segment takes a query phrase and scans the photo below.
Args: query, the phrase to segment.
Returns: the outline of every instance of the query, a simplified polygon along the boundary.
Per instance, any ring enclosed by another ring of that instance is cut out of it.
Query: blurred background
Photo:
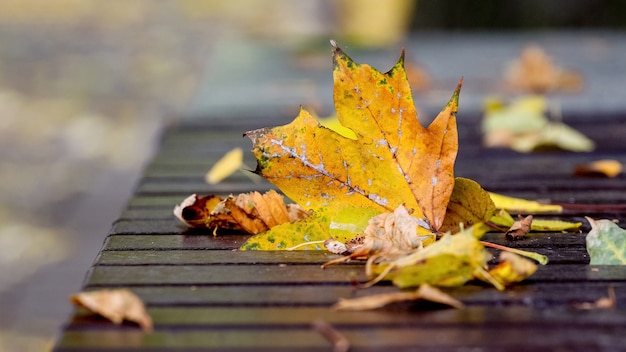
[[[332,79],[328,39],[333,38],[358,57],[356,61],[367,62],[384,71],[394,64],[402,45],[407,47],[408,60],[416,65],[415,89],[423,89],[417,108],[441,107],[460,76],[476,88],[467,98],[469,109],[480,110],[480,97],[500,87],[493,63],[500,68],[516,57],[527,42],[537,41],[566,63],[576,64],[570,43],[577,42],[583,59],[605,68],[595,72],[611,82],[582,96],[569,97],[573,108],[596,105],[616,111],[624,107],[622,95],[613,89],[620,86],[625,61],[613,62],[625,49],[623,31],[626,26],[626,2],[605,0],[501,1],[318,0],[126,1],[64,0],[1,0],[0,9],[0,247],[0,351],[38,351],[50,348],[58,329],[72,311],[67,297],[78,290],[110,227],[130,195],[142,169],[158,145],[159,131],[181,120],[243,114],[294,116],[300,105],[311,106],[324,116],[332,113]],[[493,48],[490,55],[482,49]]]

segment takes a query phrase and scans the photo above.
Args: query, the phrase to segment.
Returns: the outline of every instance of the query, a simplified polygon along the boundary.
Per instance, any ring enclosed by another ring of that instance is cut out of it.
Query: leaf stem
[[[524,251],[492,243],[484,241],[480,241],[484,246],[492,248],[510,252],[523,256],[530,258],[536,261],[542,265],[546,265],[549,260],[547,256],[534,252]]]
[[[304,246],[316,244],[324,244],[325,242],[325,240],[321,240],[319,241],[313,241],[301,243],[292,247],[287,248],[284,250],[291,251]]]

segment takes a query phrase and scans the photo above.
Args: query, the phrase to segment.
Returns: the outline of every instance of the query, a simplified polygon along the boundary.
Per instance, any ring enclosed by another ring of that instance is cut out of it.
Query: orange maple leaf
[[[356,140],[346,138],[322,126],[303,108],[292,123],[282,126],[255,130],[244,133],[253,141],[253,152],[258,162],[256,172],[270,181],[292,200],[307,209],[354,207],[376,208],[383,212],[393,210],[402,204],[413,210],[413,216],[421,220],[420,225],[435,232],[441,227],[455,183],[453,169],[458,147],[458,140],[455,115],[457,111],[461,81],[449,102],[428,128],[424,128],[419,122],[404,68],[404,51],[395,66],[388,73],[382,73],[368,65],[356,63],[331,41],[333,48],[334,76],[334,98],[339,122],[357,135]]]

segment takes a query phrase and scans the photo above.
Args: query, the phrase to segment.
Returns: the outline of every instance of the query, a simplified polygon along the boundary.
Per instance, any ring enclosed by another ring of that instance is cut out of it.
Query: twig
[[[536,260],[540,265],[546,265],[549,261],[547,256],[537,253],[533,252],[525,251],[496,244],[489,242],[483,241],[479,241],[486,247],[488,247],[501,250],[511,252],[523,256]]]
[[[313,329],[320,334],[327,340],[332,344],[333,350],[335,352],[347,352],[350,348],[349,340],[327,322],[321,319],[313,322],[312,325]]]

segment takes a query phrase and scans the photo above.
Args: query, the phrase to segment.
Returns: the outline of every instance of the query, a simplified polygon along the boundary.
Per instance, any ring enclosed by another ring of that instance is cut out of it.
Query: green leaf
[[[455,180],[454,188],[447,206],[446,212],[442,226],[440,230],[442,232],[450,231],[451,233],[455,233],[459,231],[461,222],[467,227],[479,223],[488,221],[494,213],[496,208],[488,193],[476,182],[465,178],[457,177]]]
[[[552,232],[574,230],[578,229],[583,224],[579,222],[569,222],[560,220],[540,219],[533,219],[531,226],[531,231],[544,232]],[[501,210],[496,214],[490,218],[490,222],[496,225],[509,228],[514,224],[515,220],[506,210]]]
[[[303,220],[295,222],[280,224],[263,233],[253,236],[241,246],[239,250],[284,250],[308,242],[321,242],[298,247],[297,250],[320,250],[324,249],[323,241],[332,238],[341,242],[345,242],[353,238],[355,234],[363,231],[368,223],[369,219],[381,213],[375,209],[359,207],[344,207],[337,210],[329,208],[322,208]]]
[[[439,286],[459,286],[476,277],[476,272],[485,266],[491,256],[477,238],[480,234],[472,227],[454,235],[445,234],[442,238],[433,244],[410,255],[401,258],[391,263],[373,266],[373,274],[382,274],[388,265],[394,265],[395,269],[391,271],[384,277],[393,281],[394,285],[402,288],[418,286],[424,284]],[[479,233],[485,231],[483,226],[475,225],[480,227]]]
[[[590,257],[590,265],[626,265],[626,231],[618,226],[610,220],[594,220],[588,217],[587,218],[592,228],[586,238],[587,251]]]

